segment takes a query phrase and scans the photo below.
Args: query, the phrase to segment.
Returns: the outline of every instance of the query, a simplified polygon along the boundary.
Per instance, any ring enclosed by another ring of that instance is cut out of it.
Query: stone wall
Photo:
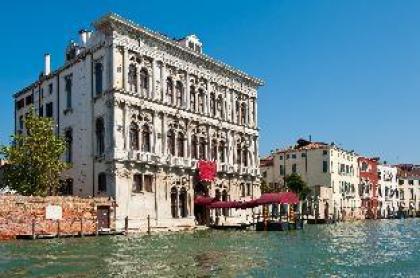
[[[78,235],[82,231],[84,235],[95,234],[97,230],[97,206],[110,206],[110,225],[113,226],[113,221],[112,202],[107,198],[89,198],[53,196],[49,197],[39,197],[11,195],[9,196],[0,196],[0,239],[12,239],[21,236],[31,236],[34,230],[36,235],[57,235],[58,232],[61,235]],[[62,214],[61,220],[56,220],[46,219],[46,208],[49,206],[60,206]]]

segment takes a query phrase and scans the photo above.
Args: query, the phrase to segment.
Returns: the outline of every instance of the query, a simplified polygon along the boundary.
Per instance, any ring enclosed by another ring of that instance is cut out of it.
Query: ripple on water
[[[365,221],[327,225],[307,225],[303,231],[278,232],[201,231],[193,233],[179,233],[149,236],[109,237],[6,242],[0,245],[0,277],[82,277],[131,277],[135,276],[150,277],[339,277],[420,277],[420,219]]]

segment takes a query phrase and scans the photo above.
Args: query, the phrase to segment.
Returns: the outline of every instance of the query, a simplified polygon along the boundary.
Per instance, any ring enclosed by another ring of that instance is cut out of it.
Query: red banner
[[[209,182],[214,181],[215,177],[216,177],[217,169],[216,162],[212,161],[208,161],[200,160],[198,163],[198,170],[199,180],[201,181],[205,181]]]

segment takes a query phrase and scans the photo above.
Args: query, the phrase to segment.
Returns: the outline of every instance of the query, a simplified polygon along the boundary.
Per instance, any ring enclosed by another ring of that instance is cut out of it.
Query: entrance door
[[[108,206],[97,207],[97,214],[98,226],[98,230],[104,229],[108,229],[110,226],[110,210]]]

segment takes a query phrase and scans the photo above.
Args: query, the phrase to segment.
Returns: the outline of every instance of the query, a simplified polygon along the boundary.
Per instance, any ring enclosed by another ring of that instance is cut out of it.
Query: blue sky
[[[420,1],[242,1],[107,1],[16,1],[2,2],[0,21],[1,26],[0,93],[0,143],[7,143],[13,127],[12,94],[36,79],[43,66],[43,55],[46,51],[52,54],[52,64],[54,69],[62,63],[66,44],[71,39],[77,39],[77,31],[82,28],[88,28],[93,20],[108,12],[112,11],[171,37],[180,37],[192,33],[197,34],[204,43],[204,51],[210,55],[265,80],[266,84],[259,92],[259,121],[261,132],[261,154],[267,153],[273,149],[294,143],[297,138],[312,135],[313,140],[333,142],[366,155],[378,156],[393,163],[402,162],[420,163]]]

